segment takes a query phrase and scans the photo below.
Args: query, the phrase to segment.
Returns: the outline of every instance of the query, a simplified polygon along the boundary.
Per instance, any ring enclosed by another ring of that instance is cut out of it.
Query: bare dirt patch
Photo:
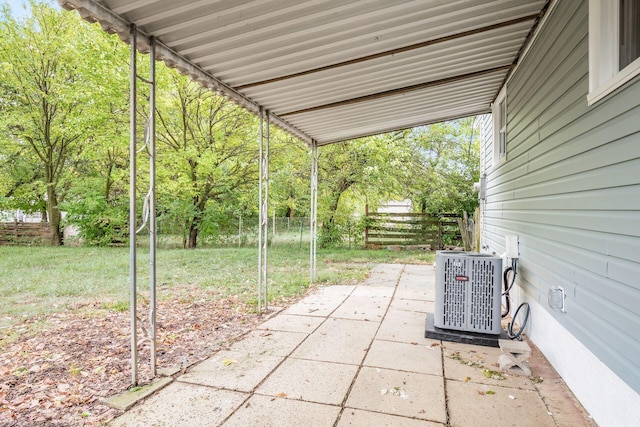
[[[29,320],[10,331],[3,331],[0,340],[0,426],[90,426],[103,425],[121,412],[101,404],[101,398],[121,393],[131,387],[130,336],[130,320],[128,311],[121,312],[88,306],[78,309]],[[239,297],[194,300],[177,296],[157,303],[157,332],[158,368],[179,367],[183,370],[228,345],[263,321],[264,317],[254,313]],[[149,367],[149,341],[139,338],[139,384],[144,385],[152,380]],[[146,336],[148,309],[143,303],[138,312],[140,329],[138,337]],[[9,344],[1,344],[9,335],[14,337]]]

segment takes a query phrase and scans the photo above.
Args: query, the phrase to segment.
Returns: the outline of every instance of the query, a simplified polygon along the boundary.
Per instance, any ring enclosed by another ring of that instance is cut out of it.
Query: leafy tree
[[[478,205],[477,196],[473,191],[473,183],[479,181],[479,140],[475,126],[475,116],[463,119],[436,124],[424,127],[415,128],[407,132],[406,137],[407,143],[413,146],[416,157],[414,163],[415,168],[411,197],[416,207],[422,212],[435,214],[443,212],[461,213],[462,211],[473,212]]]
[[[367,204],[374,208],[380,201],[409,198],[420,211],[431,213],[473,211],[477,205],[477,195],[473,193],[473,183],[479,179],[479,146],[474,127],[475,118],[467,118],[454,121],[366,138],[320,148],[320,219],[322,223],[319,239],[320,246],[329,246],[342,243],[346,228],[352,225],[352,214],[358,211],[358,207]]]
[[[45,201],[48,219],[52,230],[51,243],[57,245],[62,243],[60,204],[75,181],[83,175],[81,169],[84,162],[79,156],[84,147],[96,140],[97,128],[110,119],[102,103],[120,95],[120,88],[109,87],[110,81],[103,72],[111,67],[113,44],[101,29],[87,24],[76,14],[56,10],[49,5],[30,1],[31,16],[19,22],[12,18],[7,7],[3,7],[0,22],[0,70],[2,114],[0,121],[7,133],[3,136],[10,164],[23,175],[29,174],[29,169],[11,162],[23,154],[34,163],[31,177],[27,177],[33,184],[41,180],[42,185],[34,185],[32,199],[35,204]],[[14,190],[18,190],[20,179],[15,179]]]
[[[283,217],[308,216],[310,208],[310,148],[277,129],[271,129],[269,202],[276,216]]]
[[[255,132],[257,128],[250,114],[214,93],[172,70],[168,70],[165,84],[160,95],[162,102],[158,107],[158,140],[166,148],[159,156],[166,182],[164,198],[172,200],[172,204],[164,206],[173,210],[174,217],[178,217],[183,226],[183,237],[188,248],[196,248],[200,232],[211,229],[220,206],[214,208],[213,204],[228,204],[250,185],[255,185],[257,180],[258,160],[258,147]]]
[[[46,203],[43,197],[44,193],[44,177],[41,169],[35,167],[37,160],[33,158],[33,153],[25,147],[0,139],[0,210],[19,210],[29,213],[39,212],[43,214],[42,218],[46,221]]]
[[[59,205],[68,213],[64,223],[76,225],[79,229],[79,235],[87,245],[106,245],[125,242],[128,237],[128,214],[129,206],[128,183],[129,178],[128,163],[128,155],[129,121],[126,95],[124,95],[120,105],[116,105],[114,98],[106,111],[111,118],[100,127],[100,132],[89,137],[85,141],[84,149],[80,156],[70,159],[70,169],[76,177],[65,196],[65,201]],[[122,83],[122,94],[126,92]],[[117,82],[116,77],[112,81]]]
[[[343,230],[355,209],[353,205],[341,215],[340,204],[345,202],[349,194],[361,202],[377,204],[379,200],[392,197],[400,193],[405,175],[407,161],[410,157],[401,132],[398,132],[320,147],[319,168],[319,218],[322,223],[319,239],[320,246],[330,246],[342,243]]]

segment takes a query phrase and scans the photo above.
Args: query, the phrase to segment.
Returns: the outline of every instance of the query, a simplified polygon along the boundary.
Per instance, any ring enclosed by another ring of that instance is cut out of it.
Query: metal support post
[[[267,311],[267,297],[268,293],[267,280],[267,271],[268,259],[267,255],[268,241],[268,179],[269,157],[269,113],[261,109],[260,112],[260,126],[259,133],[260,145],[259,154],[260,160],[259,183],[259,225],[259,253],[258,304],[258,312]]]
[[[136,118],[137,73],[136,61],[137,57],[137,48],[136,43],[137,31],[135,25],[131,25],[130,60],[130,201],[129,224],[130,256],[130,273],[129,277],[130,285],[130,311],[131,333],[131,381],[132,385],[137,385],[138,381],[137,364],[138,357],[137,352],[137,315],[136,310],[137,306],[136,269],[136,159],[136,134],[137,122]]]
[[[263,247],[262,243],[263,239],[263,229],[262,225],[263,219],[263,212],[262,208],[263,204],[263,164],[262,160],[263,156],[263,143],[264,133],[263,135],[264,117],[263,110],[260,108],[259,115],[259,202],[258,200],[259,208],[259,218],[258,241],[258,288],[257,292],[258,300],[258,312],[262,312],[262,299],[263,275],[262,270],[263,264],[262,260],[263,256]]]
[[[313,141],[311,148],[311,202],[310,235],[310,283],[315,283],[317,276],[316,252],[317,232],[317,206],[318,184],[318,151],[317,142]]]
[[[270,152],[270,115],[269,111],[265,111],[265,136],[264,140],[265,144],[265,148],[263,152],[263,184],[264,188],[263,193],[264,198],[263,203],[263,219],[264,223],[263,242],[263,293],[262,297],[265,312],[268,310],[268,228],[268,215],[269,197],[268,193],[269,187],[269,174]]]
[[[150,95],[149,132],[149,170],[150,178],[149,201],[149,217],[150,271],[150,325],[149,332],[151,345],[150,348],[150,365],[152,378],[156,375],[157,360],[156,347],[156,246],[157,240],[156,231],[156,166],[155,162],[156,158],[156,124],[155,117],[156,95],[156,70],[155,57],[156,45],[155,40],[152,36],[150,39]]]
[[[150,310],[149,315],[150,325],[148,338],[150,342],[150,369],[152,377],[156,375],[157,360],[156,343],[156,245],[157,241],[156,230],[156,184],[155,107],[156,101],[155,84],[156,80],[155,57],[155,40],[150,37],[150,81],[143,80],[150,85],[150,112],[148,129],[145,133],[145,146],[138,151],[137,146],[137,80],[141,77],[137,75],[137,30],[135,25],[131,25],[130,78],[130,201],[129,224],[130,254],[130,311],[131,333],[131,385],[138,385],[137,296],[137,235],[148,223],[150,242]],[[137,209],[136,205],[137,195],[137,154],[146,148],[149,155],[150,187],[145,199],[142,225],[137,228]]]

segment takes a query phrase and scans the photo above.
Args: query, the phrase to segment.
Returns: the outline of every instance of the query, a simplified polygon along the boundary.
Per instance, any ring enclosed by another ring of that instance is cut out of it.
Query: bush
[[[92,194],[88,194],[84,197],[79,197],[71,202],[65,203],[60,207],[68,213],[65,219],[65,224],[76,226],[79,230],[79,238],[82,239],[85,245],[100,246],[105,246],[117,244],[125,244],[128,240],[128,203],[107,203],[102,195]]]
[[[318,238],[317,243],[320,248],[334,248],[342,246],[344,234],[343,227],[335,222],[328,222],[323,224],[318,234]]]

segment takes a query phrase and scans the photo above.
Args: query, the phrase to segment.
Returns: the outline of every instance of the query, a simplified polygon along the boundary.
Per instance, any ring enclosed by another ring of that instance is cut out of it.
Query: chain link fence
[[[230,218],[223,223],[218,223],[199,233],[198,238],[198,246],[233,247],[257,247],[259,232],[259,219],[255,217],[239,217]],[[306,217],[269,217],[268,222],[268,239],[269,245],[275,245],[308,248],[310,240],[310,219]],[[182,236],[175,232],[173,227],[158,220],[158,245],[165,248],[174,247],[182,247],[185,243],[186,236]]]

